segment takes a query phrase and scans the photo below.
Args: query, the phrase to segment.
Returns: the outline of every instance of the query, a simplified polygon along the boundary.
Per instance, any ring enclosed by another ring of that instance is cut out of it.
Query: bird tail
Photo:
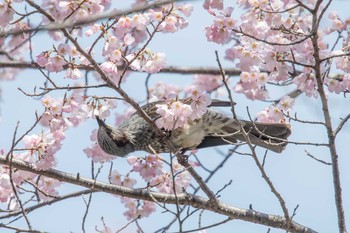
[[[291,133],[290,125],[286,124],[278,123],[268,123],[245,121],[240,121],[240,123],[243,127],[245,131],[248,135],[250,143],[278,153],[281,153],[287,145],[287,141],[286,140]],[[215,134],[205,137],[201,144],[196,148],[203,148],[215,146],[236,143],[238,139],[238,141],[247,141],[243,134],[240,132],[239,127],[236,121],[234,122],[231,121],[231,123],[224,126],[221,130],[222,132],[226,132],[221,135]]]
[[[243,121],[243,129],[247,132],[251,143],[257,145],[266,149],[271,150],[277,153],[281,153],[285,148],[287,144],[287,139],[291,133],[290,125],[281,123],[267,123],[257,122]],[[243,141],[246,141],[243,135],[238,136],[242,137]]]

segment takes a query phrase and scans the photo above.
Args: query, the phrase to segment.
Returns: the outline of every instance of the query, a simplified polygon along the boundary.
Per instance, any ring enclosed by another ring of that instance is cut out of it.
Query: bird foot
[[[179,164],[183,165],[188,163],[189,154],[188,156],[187,154],[186,156],[185,151],[181,151],[177,153],[178,157],[177,155],[177,159],[179,163]]]

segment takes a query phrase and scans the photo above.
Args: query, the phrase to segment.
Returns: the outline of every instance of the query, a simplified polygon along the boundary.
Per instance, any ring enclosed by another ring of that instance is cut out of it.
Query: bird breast
[[[184,127],[176,129],[172,132],[171,136],[171,140],[175,147],[185,149],[193,149],[197,147],[203,140],[207,133],[205,130],[205,127],[203,127],[203,120],[199,119],[186,124],[185,125]]]

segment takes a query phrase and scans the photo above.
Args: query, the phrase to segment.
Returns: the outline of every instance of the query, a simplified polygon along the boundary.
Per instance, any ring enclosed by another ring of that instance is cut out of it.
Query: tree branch
[[[189,205],[196,208],[208,210],[234,219],[238,219],[271,227],[283,229],[287,229],[287,222],[285,218],[281,216],[264,213],[230,206],[218,200],[216,206],[211,206],[206,204],[211,200],[198,196],[185,193],[181,193],[176,196],[172,194],[167,194],[156,192],[152,192],[142,189],[132,189],[105,183],[86,178],[79,175],[75,175],[57,170],[53,169],[43,170],[36,170],[34,166],[25,162],[13,159],[11,163],[13,168],[34,173],[37,174],[55,179],[68,183],[73,184],[91,189],[93,191],[99,191],[116,195],[154,202],[154,199],[161,203],[174,204],[177,202],[182,205]],[[308,233],[315,233],[316,231],[293,221],[291,221],[288,230],[293,232]],[[4,157],[0,155],[0,164],[9,166],[11,162]]]
[[[220,75],[220,70],[214,67],[201,67],[179,66],[167,66],[159,71],[158,73],[164,73],[187,74],[199,74],[216,75]],[[38,69],[40,68],[36,65],[30,62],[22,62],[2,61],[4,62],[0,62],[0,68],[6,68],[27,69]],[[225,68],[225,74],[228,75],[232,76],[236,76],[240,75],[241,71],[239,69],[233,68]],[[91,71],[95,70],[93,66],[89,65],[81,65],[75,64],[74,66],[79,69]],[[120,66],[119,65],[118,70],[122,70],[125,69],[125,66]],[[128,71],[136,72],[140,72],[141,71],[136,71],[129,68],[128,67]],[[68,64],[64,65],[64,69],[68,69],[69,65]],[[98,65],[100,65],[99,62]]]

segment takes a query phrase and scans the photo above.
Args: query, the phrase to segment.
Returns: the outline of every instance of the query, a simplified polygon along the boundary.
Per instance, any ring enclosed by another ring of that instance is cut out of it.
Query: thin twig
[[[326,162],[313,156],[313,155],[306,150],[304,150],[306,154],[306,155],[319,162],[326,165],[332,165],[332,163]]]

